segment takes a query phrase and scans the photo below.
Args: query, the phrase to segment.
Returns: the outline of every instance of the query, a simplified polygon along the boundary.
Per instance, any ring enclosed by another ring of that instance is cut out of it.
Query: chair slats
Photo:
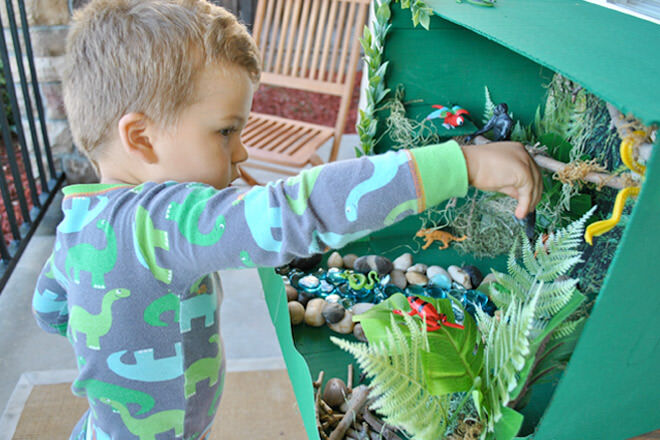
[[[275,66],[272,70],[277,73],[282,73],[281,70],[283,55],[286,50],[286,46],[290,40],[289,37],[289,30],[295,26],[294,20],[291,14],[293,5],[291,1],[285,1],[284,12],[281,21],[281,28],[277,40],[277,48]]]
[[[335,38],[332,53],[330,57],[330,65],[325,78],[326,81],[331,81],[336,82],[335,73],[340,73],[335,70],[337,67],[337,61],[341,54],[339,49],[344,27],[349,28],[351,27],[350,20],[346,21],[345,19],[347,9],[351,8],[355,5],[344,2],[340,4],[340,10],[335,29]]]
[[[299,127],[299,130],[293,135],[284,141],[273,150],[272,151],[280,154],[287,150],[291,146],[298,142],[304,142],[315,134],[312,129],[301,127]]]
[[[283,133],[278,137],[277,142],[272,142],[264,148],[269,151],[275,151],[278,146],[288,143],[289,139],[296,137],[303,128],[299,126],[295,125],[289,125]]]
[[[260,31],[261,37],[261,43],[257,42],[257,43],[260,48],[262,59],[262,67],[264,71],[268,71],[269,67],[266,56],[269,43],[270,39],[270,28],[273,17],[273,13],[275,8],[275,1],[266,1],[267,7],[265,13],[265,17],[263,21],[263,27]]]
[[[281,39],[279,34],[282,27],[282,20],[281,22],[283,5],[286,0],[276,0],[275,14],[274,15],[271,28],[271,34],[267,41],[268,43],[268,57],[267,66],[266,70],[272,71],[274,67],[275,48],[280,45]]]
[[[281,87],[312,91],[312,92],[336,95],[341,96],[344,92],[346,84],[339,84],[328,82],[313,80],[306,78],[300,78],[265,72],[261,76],[261,83]]]
[[[307,76],[308,79],[314,79],[317,69],[317,65],[322,43],[325,27],[327,25],[326,21],[328,9],[328,5],[331,0],[318,0],[323,2],[322,4],[317,27],[311,63],[309,67],[309,72]]]
[[[286,70],[290,67],[285,63],[285,75],[299,76],[300,60],[305,40],[305,34],[309,20],[310,4],[313,2],[307,1],[303,1],[303,7],[298,25],[298,30],[296,40],[295,52],[293,56],[293,64],[290,70]]]
[[[318,80],[324,80],[327,66],[327,60],[330,49],[336,16],[338,0],[330,0],[331,2],[330,12],[326,21],[326,28],[324,34],[324,40],[322,52],[320,56],[320,66],[316,78]]]
[[[271,120],[266,120],[265,123],[251,133],[247,136],[242,136],[243,142],[252,144],[257,143],[259,139],[268,134],[269,130],[276,126],[276,122]]]
[[[288,38],[287,46],[284,60],[283,65],[283,69],[279,71],[284,75],[289,75],[290,73],[291,64],[293,53],[293,45],[299,30],[302,26],[302,20],[300,16],[300,12],[301,4],[302,0],[295,0],[293,11],[291,15],[291,23],[290,34]],[[308,5],[310,2],[304,2]]]
[[[346,62],[348,58],[347,53],[348,55],[349,44],[354,38],[359,40],[361,29],[354,29],[358,26],[354,26],[355,13],[358,8],[362,9],[364,6],[357,3],[352,3],[351,6],[347,22],[348,24],[345,29],[345,33],[343,39],[341,53],[342,54],[335,82],[341,85],[344,81]]]
[[[303,58],[300,72],[299,76],[305,76],[309,68],[308,61],[309,63],[309,58],[312,52],[314,37],[318,20],[319,7],[321,2],[319,1],[313,1],[312,11],[311,12],[308,20],[309,26],[305,40],[305,47],[303,53]]]

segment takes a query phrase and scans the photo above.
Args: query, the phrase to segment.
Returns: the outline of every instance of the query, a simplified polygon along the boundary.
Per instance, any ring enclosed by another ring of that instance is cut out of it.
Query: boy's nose
[[[245,162],[248,158],[248,151],[240,139],[237,143],[236,147],[234,149],[232,156],[232,163],[238,163]]]

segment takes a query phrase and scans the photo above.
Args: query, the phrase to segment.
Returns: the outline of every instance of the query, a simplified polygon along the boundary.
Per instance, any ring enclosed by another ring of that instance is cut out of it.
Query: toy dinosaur
[[[440,230],[428,229],[421,229],[417,231],[415,236],[424,238],[425,242],[421,249],[426,250],[434,241],[438,241],[442,242],[442,246],[439,247],[440,251],[448,248],[451,241],[462,241],[468,238],[465,236],[459,238],[454,236],[450,233],[445,231]]]

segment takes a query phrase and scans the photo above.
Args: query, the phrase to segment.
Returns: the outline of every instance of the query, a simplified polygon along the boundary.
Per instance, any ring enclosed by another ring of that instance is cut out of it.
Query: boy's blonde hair
[[[163,127],[174,124],[181,111],[195,100],[196,75],[207,64],[234,65],[245,68],[254,82],[258,82],[261,72],[259,51],[244,25],[240,24],[233,14],[204,0],[94,0],[74,15],[67,42],[66,62],[62,80],[64,101],[74,139],[78,146],[92,161],[97,168],[98,147],[109,139],[121,117],[130,112],[142,113]]]

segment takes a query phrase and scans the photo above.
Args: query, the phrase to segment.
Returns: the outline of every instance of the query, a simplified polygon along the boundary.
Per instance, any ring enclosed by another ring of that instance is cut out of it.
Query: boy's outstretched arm
[[[50,333],[58,333],[66,337],[68,318],[66,291],[56,280],[57,268],[53,269],[54,253],[46,262],[39,276],[33,297],[32,306],[32,312],[39,326],[46,331]]]
[[[342,246],[452,197],[465,196],[469,178],[479,188],[506,191],[529,199],[528,205],[536,198],[526,189],[534,178],[514,145],[497,152],[488,147],[481,152],[468,150],[466,154],[454,141],[443,144],[337,162],[307,170],[292,178],[249,189],[228,188],[218,191],[206,185],[191,183],[145,184],[139,197],[134,222],[134,239],[140,263],[169,283],[179,270],[197,277],[221,269],[257,266],[279,266],[298,256],[306,256]],[[486,159],[500,164],[497,172],[487,172]],[[520,157],[513,162],[505,158],[512,153]]]

